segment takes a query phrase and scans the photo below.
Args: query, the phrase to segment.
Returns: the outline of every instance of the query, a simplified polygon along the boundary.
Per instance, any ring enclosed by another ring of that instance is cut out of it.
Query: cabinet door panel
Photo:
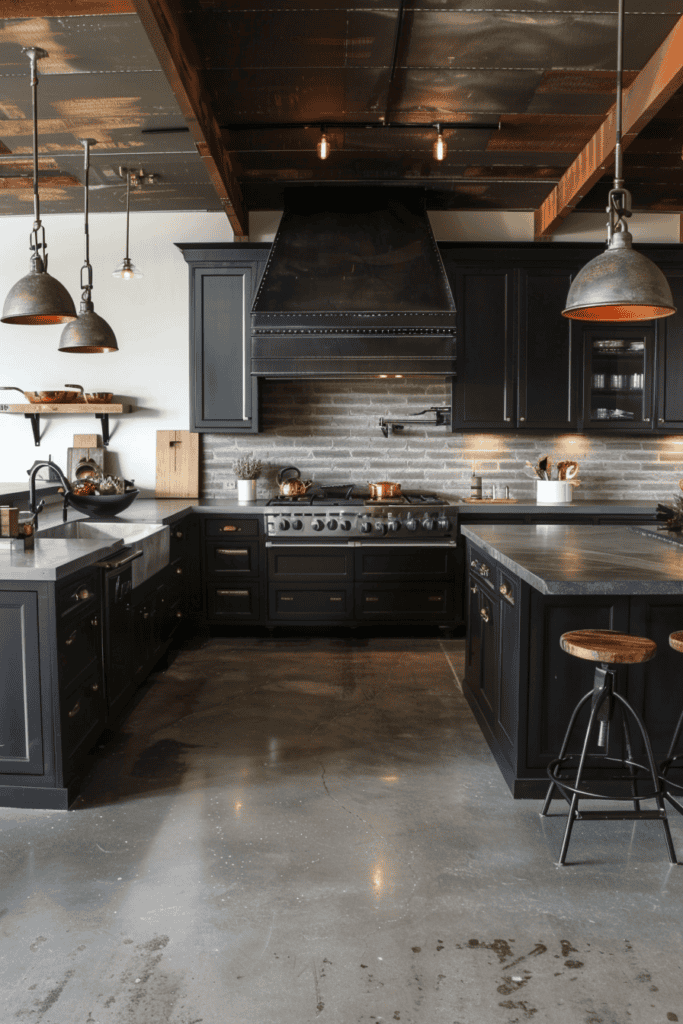
[[[207,588],[207,603],[209,618],[217,621],[242,620],[246,619],[258,620],[260,615],[259,588],[257,584],[250,583],[245,585],[240,582],[229,585],[222,585],[210,584]]]
[[[358,579],[369,579],[378,578],[385,579],[389,576],[399,576],[404,579],[410,577],[423,580],[446,577],[453,572],[453,563],[454,549],[446,546],[432,547],[371,547],[359,548],[356,557],[356,575]]]
[[[518,390],[518,425],[524,427],[570,430],[576,429],[577,415],[576,387],[578,376],[578,357],[572,340],[576,331],[571,321],[561,316],[573,275],[567,269],[545,270],[528,269],[522,271],[520,278]]]
[[[32,592],[0,592],[0,700],[0,770],[4,773],[43,774],[43,750],[41,720],[41,686],[39,652],[37,595]]]
[[[671,288],[674,302],[678,312],[659,323],[659,349],[658,353],[659,371],[659,385],[657,423],[658,429],[683,429],[683,273],[667,270],[667,279]]]
[[[258,544],[254,543],[231,544],[224,542],[208,542],[207,547],[207,572],[212,573],[242,574],[254,576],[258,574],[259,560]]]
[[[499,644],[498,640],[499,620],[498,602],[482,591],[480,595],[479,617],[481,624],[481,671],[479,685],[479,705],[495,733],[497,726],[499,694]]]
[[[514,272],[503,269],[451,269],[450,280],[455,292],[458,315],[457,326],[457,358],[458,374],[454,390],[453,429],[510,428],[514,426],[512,293],[514,284]]]
[[[308,589],[299,587],[295,590],[288,589],[283,585],[270,585],[270,618],[282,620],[322,620],[348,618],[353,617],[353,599],[351,591],[339,588],[325,587]]]
[[[269,581],[281,579],[308,579],[334,576],[351,580],[353,575],[353,549],[343,546],[305,546],[300,547],[274,546],[268,550]]]
[[[453,586],[447,583],[435,583],[431,585],[421,585],[407,581],[397,585],[384,586],[380,585],[356,585],[356,614],[359,619],[382,619],[394,621],[431,621],[448,622],[452,618],[453,598]]]

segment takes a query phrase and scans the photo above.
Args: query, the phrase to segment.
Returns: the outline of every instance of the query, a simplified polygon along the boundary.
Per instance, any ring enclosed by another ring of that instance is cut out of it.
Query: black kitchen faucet
[[[48,468],[56,472],[64,489],[63,517],[63,521],[67,521],[67,511],[68,507],[67,494],[70,490],[69,484],[62,470],[50,459],[49,460],[35,462],[31,469],[27,471],[29,476],[29,508],[33,516],[34,531],[37,527],[38,515],[45,505],[44,498],[38,503],[36,497],[36,480],[37,472],[42,468]]]

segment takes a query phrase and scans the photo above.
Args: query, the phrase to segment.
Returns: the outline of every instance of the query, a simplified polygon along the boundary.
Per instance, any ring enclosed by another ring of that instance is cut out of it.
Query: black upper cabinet
[[[677,313],[658,322],[659,343],[658,352],[658,387],[656,421],[658,431],[683,430],[683,270],[665,270],[672,293]]]
[[[195,245],[180,244],[184,257],[190,266],[190,380],[191,430],[201,432],[244,433],[259,432],[257,380],[251,377],[251,306],[271,247],[253,244]]]
[[[514,428],[577,430],[580,354],[576,343],[577,331],[571,322],[561,316],[575,264],[547,265],[503,251],[473,251],[456,257],[452,251],[444,251],[445,262],[454,293],[457,310],[457,378],[454,390],[453,430],[508,430]]]

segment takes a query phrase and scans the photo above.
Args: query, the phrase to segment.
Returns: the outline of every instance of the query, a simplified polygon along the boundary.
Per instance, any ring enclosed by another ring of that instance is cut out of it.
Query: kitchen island
[[[461,526],[466,543],[468,621],[464,692],[514,797],[540,797],[547,787],[546,765],[557,755],[573,706],[592,685],[591,666],[561,651],[558,640],[563,632],[581,629],[611,629],[651,637],[658,645],[657,656],[649,663],[621,669],[617,686],[646,722],[656,759],[664,757],[672,731],[683,704],[683,660],[668,646],[669,633],[683,628],[683,546],[657,539],[655,528],[626,526],[474,524]]]

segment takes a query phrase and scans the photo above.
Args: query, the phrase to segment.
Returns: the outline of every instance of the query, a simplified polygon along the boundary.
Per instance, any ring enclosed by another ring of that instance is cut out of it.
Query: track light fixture
[[[662,271],[644,255],[632,249],[632,237],[625,220],[631,216],[631,195],[624,185],[622,139],[622,88],[623,66],[624,0],[619,0],[618,9],[616,107],[616,133],[614,180],[608,201],[608,243],[606,251],[589,262],[576,276],[570,287],[563,316],[572,319],[588,321],[617,321],[632,322],[666,317],[676,312],[670,288]]]
[[[5,323],[31,325],[67,323],[76,319],[76,310],[71,296],[61,283],[47,273],[48,259],[46,249],[45,231],[40,218],[38,179],[37,61],[49,55],[45,50],[35,47],[26,47],[21,50],[30,60],[33,124],[33,179],[34,221],[30,239],[30,248],[32,252],[30,272],[16,283],[7,295],[1,320]]]
[[[321,135],[317,145],[317,152],[319,159],[324,160],[329,156],[330,150],[330,145],[324,126],[321,129]]]
[[[447,145],[442,134],[442,128],[440,123],[436,123],[434,126],[437,130],[437,138],[433,145],[433,158],[438,161],[443,161],[447,154]]]

